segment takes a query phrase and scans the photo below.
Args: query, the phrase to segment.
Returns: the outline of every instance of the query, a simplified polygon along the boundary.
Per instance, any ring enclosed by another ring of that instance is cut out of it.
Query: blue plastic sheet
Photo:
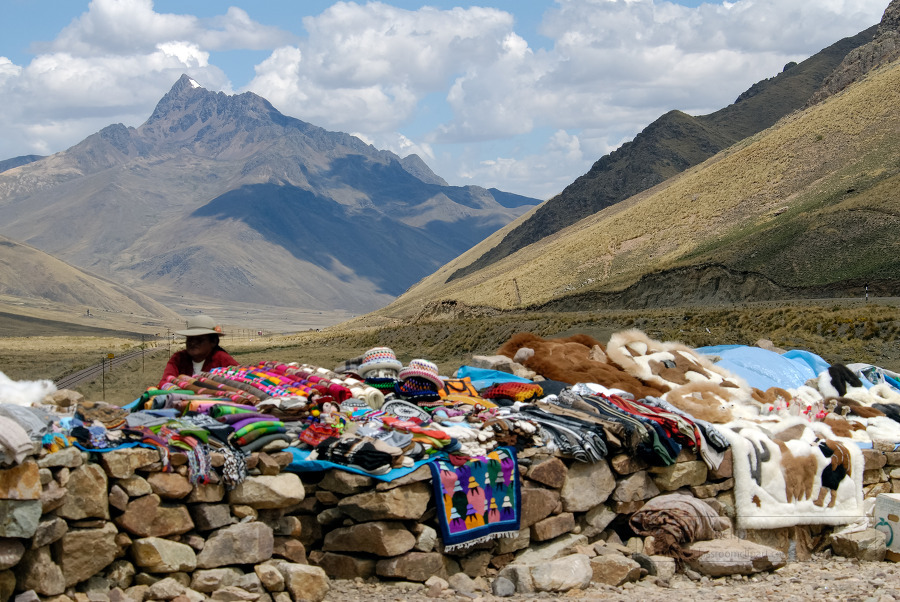
[[[719,346],[697,348],[698,352],[705,355],[714,355],[720,358],[716,365],[742,378],[751,386],[764,391],[772,387],[789,388],[798,388],[830,366],[819,356],[808,352],[796,350],[781,354],[756,347],[736,345],[721,345]]]

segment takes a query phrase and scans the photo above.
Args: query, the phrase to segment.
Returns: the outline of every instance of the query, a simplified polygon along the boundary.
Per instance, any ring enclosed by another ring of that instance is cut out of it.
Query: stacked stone
[[[446,553],[437,534],[430,470],[427,466],[389,483],[341,470],[298,474],[283,471],[293,457],[287,453],[255,453],[248,459],[249,477],[229,492],[214,470],[209,483],[193,485],[188,479],[187,457],[172,454],[173,471],[164,473],[157,450],[136,448],[91,455],[69,447],[52,455],[44,452],[0,473],[0,602],[27,590],[54,602],[71,600],[230,599],[286,602],[325,597],[331,579],[387,579],[425,583],[428,592],[435,596],[448,587],[467,593],[492,589],[497,596],[537,591],[560,592],[598,582],[614,587],[644,578],[666,581],[675,573],[674,559],[653,554],[652,538],[619,539],[624,521],[648,500],[662,493],[680,491],[706,501],[722,516],[735,518],[730,454],[715,472],[686,450],[671,467],[650,467],[639,459],[621,455],[593,464],[580,463],[531,449],[519,454],[522,500],[521,527],[518,534]],[[780,566],[790,555],[804,561],[829,527],[795,527],[787,529],[736,533],[742,538],[693,543],[693,549],[719,559],[714,563],[694,562],[689,569],[698,575],[747,574]],[[867,497],[893,489],[900,452],[866,451]],[[213,453],[213,467],[220,468],[225,459]],[[866,544],[865,559],[873,556],[872,548]]]
[[[210,483],[194,486],[188,481],[185,455],[172,454],[174,472],[163,472],[158,451],[144,448],[123,449],[94,456],[70,447],[0,472],[0,494],[5,513],[0,532],[0,574],[0,600],[5,601],[16,591],[28,591],[58,601],[104,597],[113,600],[171,599],[183,595],[185,600],[202,600],[208,596],[238,600],[322,600],[330,584],[321,568],[308,566],[304,548],[298,540],[300,521],[287,513],[304,500],[304,487],[298,475],[280,472],[290,461],[290,454],[258,454],[249,461],[255,474],[228,493],[214,472]],[[221,465],[225,458],[213,456],[213,463]],[[240,590],[236,597],[227,597],[228,590]]]

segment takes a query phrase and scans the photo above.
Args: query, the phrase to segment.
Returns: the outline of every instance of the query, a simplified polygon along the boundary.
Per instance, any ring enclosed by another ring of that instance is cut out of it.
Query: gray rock
[[[191,572],[197,567],[197,557],[193,549],[185,544],[162,538],[142,538],[134,541],[131,547],[131,554],[136,565],[149,572],[156,573]]]
[[[271,476],[255,476],[249,477],[229,492],[229,504],[234,505],[247,505],[257,509],[287,508],[302,501],[306,495],[300,477],[293,473],[286,472]]]
[[[273,553],[274,535],[271,527],[260,522],[251,522],[233,525],[216,531],[208,539],[203,549],[197,557],[197,567],[202,568],[215,568],[229,565],[254,564],[270,559]]]
[[[498,577],[494,579],[491,585],[493,595],[499,597],[512,597],[516,592],[516,588],[514,583],[507,578],[498,576]]]
[[[17,539],[3,538],[0,541],[0,570],[4,570],[16,566],[20,561],[25,551],[25,547],[23,543]]]
[[[311,602],[322,602],[330,588],[329,578],[321,568],[312,566],[288,563],[284,563],[278,566],[285,577],[285,583],[286,591],[292,596],[293,600],[307,600]]]
[[[517,555],[515,560],[516,564],[526,565],[543,563],[570,554],[572,550],[575,546],[587,544],[588,540],[584,535],[574,534],[567,534],[549,542],[530,547]]]
[[[737,539],[720,539],[716,540],[695,542],[685,547],[693,551],[703,553],[698,557],[687,561],[688,567],[702,574],[712,577],[737,574],[746,575],[776,569],[786,565],[786,557],[784,553],[775,549],[748,541]]]
[[[113,523],[104,523],[103,527],[96,529],[84,529],[70,530],[52,546],[55,558],[64,575],[67,587],[74,585],[98,573],[112,563],[119,554],[119,548],[116,542],[117,529]]]
[[[36,533],[43,510],[41,500],[0,500],[0,537],[21,538],[25,539],[30,538]]]
[[[835,555],[867,561],[883,561],[886,553],[886,533],[875,529],[868,529],[858,532],[832,535],[831,542],[832,549]]]
[[[338,509],[346,515],[357,521],[390,520],[419,520],[423,515],[432,496],[430,484],[422,482],[385,491],[370,491],[343,498],[338,504]]]
[[[582,554],[574,554],[531,567],[531,574],[536,591],[553,592],[566,592],[575,588],[583,589],[589,586],[593,573],[589,556]]]
[[[233,567],[198,570],[193,573],[190,588],[199,592],[210,593],[222,587],[231,586],[238,582],[243,573],[240,569]]]
[[[585,512],[607,500],[616,487],[616,480],[606,461],[602,461],[595,463],[575,463],[568,470],[565,482],[560,492],[564,510],[568,512]]]
[[[621,555],[615,554],[609,554],[607,555],[600,555],[590,559],[590,564],[592,572],[592,581],[618,587],[625,583],[637,581],[640,577],[641,573],[641,565],[636,561]]]

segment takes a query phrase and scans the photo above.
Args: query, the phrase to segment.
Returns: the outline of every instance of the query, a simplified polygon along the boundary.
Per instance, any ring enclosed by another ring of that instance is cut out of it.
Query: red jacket
[[[159,384],[160,387],[164,384],[169,376],[177,376],[183,374],[192,376],[194,372],[192,359],[185,349],[172,354],[166,366],[162,377]],[[213,368],[233,366],[240,364],[234,358],[221,348],[217,348],[203,364],[202,371],[207,371]]]

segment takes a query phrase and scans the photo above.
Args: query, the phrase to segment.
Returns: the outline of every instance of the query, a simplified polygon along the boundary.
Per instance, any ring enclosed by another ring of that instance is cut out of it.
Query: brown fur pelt
[[[729,408],[731,400],[731,391],[718,385],[707,383],[692,383],[677,388],[665,394],[664,399],[672,405],[698,419],[715,424],[724,424],[732,420],[733,416]]]
[[[829,412],[822,421],[831,428],[835,435],[839,437],[852,438],[853,431],[859,430],[866,431],[866,426],[858,422],[849,420],[833,412]]]
[[[646,334],[635,328],[614,333],[610,339],[606,352],[610,360],[624,370],[648,384],[668,390],[691,383],[712,383],[724,387],[739,390],[743,400],[750,397],[749,388],[743,380],[714,365],[711,360],[680,342],[663,342],[649,338]]]
[[[765,391],[753,387],[751,390],[753,400],[765,406],[773,406],[777,408],[780,406],[789,406],[794,397],[787,391],[779,387],[771,387]]]
[[[579,334],[563,338],[545,339],[531,333],[516,333],[497,350],[498,354],[513,358],[521,348],[530,348],[535,353],[523,361],[524,366],[545,378],[570,384],[583,383],[595,383],[610,388],[620,389],[630,393],[639,399],[649,396],[661,396],[663,391],[656,387],[647,385],[613,364],[598,360],[606,357],[602,343],[587,335]]]
[[[853,399],[845,397],[840,397],[833,399],[836,403],[834,412],[843,415],[849,414],[858,416],[864,418],[869,418],[886,415],[878,409],[864,405]],[[845,407],[847,411],[844,411]]]

